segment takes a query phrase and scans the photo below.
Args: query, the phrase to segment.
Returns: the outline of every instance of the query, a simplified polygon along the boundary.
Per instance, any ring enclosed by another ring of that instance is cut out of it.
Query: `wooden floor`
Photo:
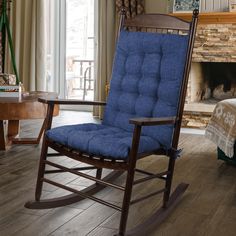
[[[88,200],[66,207],[50,210],[29,210],[24,208],[24,203],[34,197],[34,187],[40,150],[40,146],[15,145],[5,152],[0,151],[0,236],[7,236],[13,235],[20,236],[44,236],[49,235],[62,236],[66,235],[75,236],[110,236],[115,233],[119,222],[119,214],[114,210]],[[190,236],[194,235],[227,236],[236,235],[236,168],[216,160],[216,147],[201,135],[182,134],[180,144],[183,149],[183,155],[177,162],[174,179],[174,185],[184,180],[190,185],[183,198],[171,216],[157,229],[150,236],[157,236]],[[141,205],[136,205],[131,208],[128,228],[142,221],[161,201],[155,197]],[[65,111],[59,117],[55,118],[54,126],[58,126],[59,124],[89,122],[94,118],[88,113]],[[157,157],[153,156],[140,161],[138,165],[148,170],[163,170],[168,160],[164,157]],[[50,177],[60,182],[66,183],[70,186],[78,186],[79,190],[91,183],[69,174],[55,175]],[[22,125],[22,137],[38,133],[40,121],[24,121]],[[107,188],[97,195],[102,198],[117,203],[121,202],[121,192]],[[45,184],[43,195],[47,197],[60,196],[64,191]],[[149,185],[141,185],[134,189],[134,196],[139,196],[155,184],[157,188],[162,184],[153,180]],[[64,157],[53,158],[68,166],[74,166],[79,164]],[[117,179],[117,183],[124,183],[124,175]]]

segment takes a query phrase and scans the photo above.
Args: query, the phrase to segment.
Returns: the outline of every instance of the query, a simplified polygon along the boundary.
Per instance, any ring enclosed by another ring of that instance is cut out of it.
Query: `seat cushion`
[[[117,159],[126,159],[128,156],[131,148],[132,142],[132,133],[119,128],[104,125],[100,124],[95,124],[89,123],[87,124],[73,125],[57,127],[50,130],[46,132],[48,138],[55,141],[59,143],[70,147],[77,150],[91,154],[104,156],[105,157]],[[142,135],[140,139],[140,143],[138,152],[141,153],[152,151],[157,149],[161,146],[157,141],[150,137]]]
[[[180,89],[183,77],[188,41],[188,36],[167,34],[163,34],[140,32],[132,32],[122,31],[118,41],[114,63],[111,82],[111,86],[103,121],[102,125],[94,124],[90,124],[67,126],[53,129],[47,132],[48,137],[60,143],[82,151],[88,153],[118,159],[124,159],[128,157],[132,141],[132,132],[134,126],[129,124],[129,119],[137,117],[162,117],[175,116],[177,111]],[[138,153],[153,151],[161,147],[162,148],[170,149],[173,133],[173,125],[161,125],[163,126],[147,127],[143,127]]]
[[[188,36],[169,34],[163,34],[140,32],[132,32],[122,31],[119,38],[117,46],[113,69],[111,82],[110,91],[104,116],[103,124],[124,129],[131,132],[134,126],[129,124],[129,118],[140,117],[167,117],[176,115],[181,84],[183,77],[188,41]],[[172,140],[173,128],[172,124],[153,127],[145,127],[142,131],[142,135],[152,137],[165,148],[169,148]]]

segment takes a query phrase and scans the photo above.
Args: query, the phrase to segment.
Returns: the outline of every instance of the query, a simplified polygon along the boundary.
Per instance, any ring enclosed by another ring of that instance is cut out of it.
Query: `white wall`
[[[146,13],[166,13],[167,11],[167,2],[169,1],[165,0],[146,0],[145,3],[145,9]]]
[[[228,11],[228,8],[229,0],[201,0],[201,12],[211,12],[224,11]],[[168,9],[168,0],[146,0],[145,3],[146,13],[166,13]],[[170,9],[172,12],[172,4],[173,0],[170,0]]]
[[[201,11],[203,12],[220,11],[228,11],[228,8],[229,0],[201,0]]]

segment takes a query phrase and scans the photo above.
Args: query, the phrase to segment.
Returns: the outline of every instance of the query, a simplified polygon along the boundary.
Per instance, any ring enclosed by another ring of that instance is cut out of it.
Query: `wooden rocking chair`
[[[27,202],[25,206],[32,209],[54,208],[77,202],[83,199],[88,198],[115,209],[121,212],[121,217],[118,235],[146,235],[143,231],[162,222],[171,211],[187,188],[187,184],[181,183],[171,195],[171,187],[175,161],[179,154],[178,143],[190,67],[198,15],[198,11],[194,10],[191,23],[169,15],[157,14],[148,14],[140,15],[132,19],[125,19],[123,11],[121,17],[120,28],[113,68],[111,86],[107,103],[70,100],[50,100],[38,99],[43,103],[48,104],[46,123],[46,130],[42,146],[35,197],[35,201]],[[106,105],[104,116],[102,124],[87,124],[63,126],[51,129],[53,111],[55,104],[72,105]],[[141,225],[137,226],[133,229],[126,231],[129,206],[161,193],[163,194],[163,204],[156,212]],[[45,174],[68,172],[92,180],[95,184],[81,191],[51,180]],[[167,170],[161,173],[154,173],[136,168],[137,160],[152,155],[166,155],[169,159]],[[133,186],[156,178],[165,181],[164,188],[160,189],[134,200],[131,199],[132,190]],[[123,191],[124,195],[122,206],[118,206],[92,195],[106,186]],[[57,198],[41,200],[41,195],[43,183],[47,183],[71,192],[71,194]],[[76,168],[69,168],[56,163],[49,160],[52,155],[68,157],[91,166]],[[125,186],[121,186],[110,182],[125,172],[127,174]],[[81,171],[95,168],[96,172],[95,178]],[[103,168],[115,170],[102,179],[102,171]],[[134,181],[135,172],[143,173],[146,177]],[[57,154],[48,154],[49,147],[55,150]],[[46,164],[55,168],[52,170],[45,170]]]

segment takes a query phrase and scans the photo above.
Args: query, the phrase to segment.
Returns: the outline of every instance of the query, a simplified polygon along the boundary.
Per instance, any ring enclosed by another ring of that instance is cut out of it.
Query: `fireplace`
[[[186,127],[192,127],[205,128],[208,123],[216,104],[220,101],[227,99],[236,98],[236,62],[192,62],[192,68],[191,68],[186,101],[184,115],[184,121],[183,125]]]
[[[236,63],[218,62],[203,62],[199,63],[192,63],[191,79],[191,83],[189,86],[189,95],[186,102],[188,103],[195,102],[212,103],[217,102],[221,100],[232,98],[236,98]]]
[[[212,13],[200,13],[192,61],[192,65],[189,79],[186,102],[184,112],[183,125],[189,127],[196,127],[205,128],[210,118],[215,106],[218,101],[228,98],[236,98],[236,82],[235,78],[225,79],[224,74],[228,73],[236,75],[235,71],[236,69],[236,12],[214,12]],[[181,13],[183,14],[178,13],[172,14],[183,19],[184,20],[191,20],[191,14]],[[222,68],[219,73],[214,76],[215,68]]]
[[[223,23],[213,24],[199,24],[197,31],[196,40],[194,48],[192,63],[189,80],[185,109],[186,114],[192,113],[196,114],[199,113],[200,115],[204,114],[211,115],[217,102],[224,99],[232,98],[236,98],[236,23]]]

